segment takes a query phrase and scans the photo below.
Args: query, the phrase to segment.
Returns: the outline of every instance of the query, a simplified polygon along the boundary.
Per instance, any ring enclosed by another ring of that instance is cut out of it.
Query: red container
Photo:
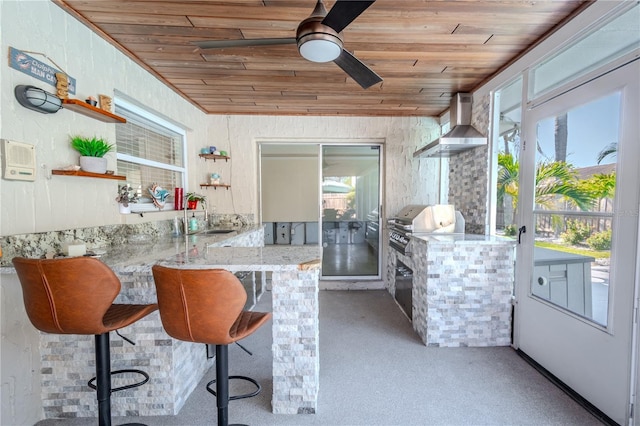
[[[176,210],[180,210],[184,209],[184,189],[182,188],[175,188],[174,195],[174,207]]]
[[[188,200],[187,203],[187,208],[190,210],[195,210],[197,207],[198,201],[196,200]]]

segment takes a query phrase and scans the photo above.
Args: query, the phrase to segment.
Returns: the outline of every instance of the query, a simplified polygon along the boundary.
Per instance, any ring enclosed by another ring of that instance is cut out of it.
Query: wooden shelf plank
[[[199,154],[200,157],[206,159],[204,160],[211,159],[215,162],[217,158],[218,159],[224,159],[226,163],[230,158],[229,156],[225,156],[213,154]]]
[[[70,170],[55,170],[55,169],[51,171],[52,175],[74,176],[83,177],[100,178],[104,179],[121,180],[126,180],[126,176],[117,175],[111,174],[102,174],[87,172],[79,170],[78,171]]]
[[[126,123],[126,119],[110,112],[93,106],[85,102],[78,99],[63,99],[62,104],[63,108],[79,113],[104,122],[113,123]]]

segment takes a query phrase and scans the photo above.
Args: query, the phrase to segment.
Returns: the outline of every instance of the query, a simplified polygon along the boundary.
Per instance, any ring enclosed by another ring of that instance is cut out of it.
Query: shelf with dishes
[[[199,154],[200,157],[205,159],[206,160],[213,160],[214,162],[217,160],[225,160],[226,163],[230,158],[230,157],[226,155],[212,154],[201,154],[203,153]]]
[[[221,188],[226,188],[227,190],[232,186],[228,184],[213,184],[201,183],[200,186],[202,188],[206,188],[213,187],[214,189]]]

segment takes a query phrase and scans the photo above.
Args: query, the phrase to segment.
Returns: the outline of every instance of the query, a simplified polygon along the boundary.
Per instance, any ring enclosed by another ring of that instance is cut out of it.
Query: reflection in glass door
[[[620,105],[621,93],[617,91],[604,97],[541,120],[537,124],[537,145],[534,198],[535,247],[534,252],[534,277],[531,290],[532,294],[555,305],[603,326],[607,325],[609,290],[611,283],[609,269],[613,241],[612,224],[615,202],[616,172],[616,154],[619,137]]]
[[[323,250],[322,279],[356,278],[380,278],[379,255],[379,216],[378,211],[380,204],[380,166],[381,162],[379,145],[322,145],[322,172],[321,187],[322,225],[321,234]]]

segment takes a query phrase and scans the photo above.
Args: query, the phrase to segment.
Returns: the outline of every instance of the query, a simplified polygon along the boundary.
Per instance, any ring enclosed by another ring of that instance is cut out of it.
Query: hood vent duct
[[[453,127],[450,131],[435,141],[430,143],[416,151],[413,155],[415,157],[449,157],[459,153],[459,152],[487,144],[487,138],[471,126],[472,98],[471,94],[467,93],[458,93],[453,96],[450,106],[450,122]]]

